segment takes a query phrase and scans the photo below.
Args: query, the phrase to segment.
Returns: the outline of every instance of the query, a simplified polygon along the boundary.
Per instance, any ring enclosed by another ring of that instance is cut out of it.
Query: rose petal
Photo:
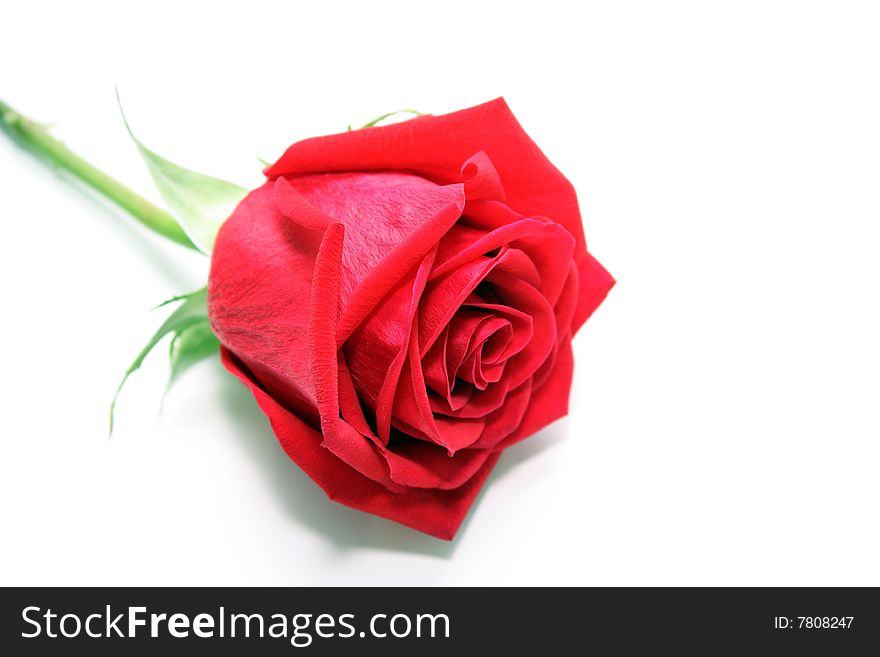
[[[570,341],[564,341],[559,349],[554,367],[551,374],[546,379],[543,385],[532,392],[531,398],[522,420],[518,427],[506,438],[497,445],[498,449],[504,449],[517,442],[532,435],[554,421],[567,415],[573,367],[573,359]]]
[[[422,356],[426,354],[446,325],[450,323],[462,305],[477,286],[496,265],[502,254],[491,258],[482,257],[466,263],[442,277],[428,280],[418,312],[419,343]]]
[[[390,427],[390,416],[393,397],[409,345],[413,319],[435,254],[433,248],[378,305],[346,342],[343,348],[349,369],[362,397],[376,414],[377,432],[383,443],[387,443]]]
[[[273,187],[273,199],[278,210],[284,215],[305,228],[323,231],[336,220],[313,205],[285,178],[277,178]]]
[[[579,276],[577,268],[572,263],[565,287],[554,310],[559,336],[551,354],[533,375],[533,386],[538,389],[551,374],[557,357],[558,348],[563,342],[571,340],[571,329],[564,329],[572,325],[572,318],[578,302]]]
[[[487,314],[467,338],[467,347],[455,372],[456,376],[475,385],[478,389],[483,390],[487,384],[480,367],[482,350],[489,339],[495,336],[500,335],[509,339],[512,332],[510,323],[503,318]],[[451,333],[457,332],[454,326],[450,326]],[[508,343],[504,342],[502,348]]]
[[[462,486],[449,490],[411,488],[394,494],[380,484],[363,476],[321,446],[322,435],[279,404],[254,381],[237,358],[225,348],[221,348],[221,359],[226,368],[247,386],[270,421],[274,434],[289,457],[314,481],[325,491],[329,498],[347,506],[383,517],[445,540],[452,539],[497,460],[499,454],[489,456],[480,469]]]
[[[572,324],[573,334],[577,331],[601,303],[615,284],[615,280],[610,274],[591,254],[587,253],[579,269],[579,303],[575,311]]]
[[[578,269],[572,264],[569,269],[569,272],[564,285],[554,309],[554,313],[556,317],[556,321],[560,336],[564,335],[566,327],[572,327],[573,319],[578,303],[580,286]]]
[[[450,393],[450,373],[447,367],[447,355],[449,331],[448,325],[441,333],[439,337],[422,359],[423,373],[427,386],[437,393],[445,396]],[[452,374],[454,379],[454,371]]]
[[[220,229],[211,261],[208,295],[208,308],[212,329],[222,344],[237,354],[271,395],[290,408],[295,408],[303,417],[316,418],[314,391],[309,363],[308,314],[304,309],[310,297],[315,260],[322,237],[321,232],[304,228],[284,217],[276,208],[270,183],[249,193]]]
[[[504,189],[498,173],[490,159],[484,151],[480,151],[463,162],[460,171],[461,180],[465,183],[465,193],[468,202],[484,200],[495,200],[504,201]]]
[[[541,217],[524,218],[516,214],[511,214],[510,223],[503,223],[482,234],[476,229],[457,225],[442,239],[438,252],[437,264],[431,276],[432,280],[441,277],[473,260],[479,259],[481,255],[495,252],[500,249],[506,250],[504,262],[497,265],[528,282],[541,291],[553,306],[557,302],[572,262],[571,258],[574,242],[570,234],[562,227]],[[480,204],[481,213],[496,214],[500,211],[511,213],[503,205],[495,203]],[[473,215],[469,215],[464,221],[473,221]]]
[[[494,448],[498,443],[516,430],[520,424],[530,403],[532,387],[531,379],[527,381],[508,393],[503,406],[486,417],[483,431],[479,439],[473,443],[469,447],[476,449],[487,448]]]
[[[526,283],[502,271],[492,271],[486,279],[507,306],[513,307],[532,317],[533,323],[533,332],[531,340],[520,352],[507,361],[505,378],[509,377],[511,387],[517,387],[534,373],[551,353],[556,344],[557,336],[555,317],[552,308],[542,294]]]
[[[442,416],[434,416],[430,405],[418,350],[418,316],[416,316],[407,361],[407,365],[401,374],[393,411],[394,425],[403,432],[409,435],[433,442],[444,447],[451,453],[473,443],[482,433],[484,423],[482,419],[462,420],[451,420]]]
[[[441,183],[460,182],[462,164],[475,153],[483,151],[491,161],[503,186],[508,204],[524,215],[545,215],[564,226],[576,239],[575,261],[581,264],[585,255],[585,241],[575,193],[571,184],[546,157],[524,131],[502,98],[481,105],[446,115],[421,117],[389,126],[359,130],[305,140],[291,146],[276,163],[264,170],[268,177],[326,171],[375,170],[395,170],[414,171]]]
[[[340,414],[348,423],[364,436],[370,439],[380,451],[384,451],[385,446],[374,433],[365,416],[360,400],[344,358],[339,358],[338,366],[339,398]]]
[[[511,324],[513,330],[510,341],[505,346],[501,353],[491,353],[487,362],[497,362],[505,360],[521,351],[529,342],[533,333],[533,321],[530,316],[518,310],[502,304],[494,304],[483,301],[475,296],[471,296],[465,306],[481,309],[485,311],[504,318]]]
[[[333,223],[328,226],[316,257],[309,313],[309,355],[315,383],[315,393],[323,439],[322,445],[363,475],[396,492],[400,492],[400,487],[391,481],[386,460],[369,440],[340,417],[338,374],[339,370],[335,328],[339,305],[339,295],[343,246],[345,231],[343,224]]]
[[[431,276],[432,279],[442,276],[485,254],[529,236],[550,237],[564,235],[564,230],[553,224],[531,218],[525,218],[515,214],[515,220],[501,225],[489,231],[485,231],[471,227],[466,224],[458,224],[443,237],[438,248],[437,264]],[[570,237],[561,237],[570,243]],[[463,221],[471,221],[470,216]],[[541,248],[548,248],[545,243]],[[566,265],[571,261],[567,260]]]
[[[473,223],[491,218],[485,227],[500,225],[489,233],[489,236],[499,231],[503,234],[512,232],[511,227],[519,227],[521,221],[529,222],[517,234],[508,236],[508,243],[511,248],[519,249],[526,253],[540,276],[540,284],[532,284],[547,297],[551,304],[556,303],[571,264],[575,245],[574,239],[566,229],[557,223],[543,216],[533,216],[527,219],[514,212],[504,204],[490,201],[479,204],[469,210],[467,221]]]
[[[407,487],[437,489],[443,490],[457,488],[465,483],[480,470],[491,454],[490,450],[461,449],[452,456],[443,448],[427,442],[414,440],[406,440],[387,451],[384,455],[390,469],[390,478],[396,483]]]
[[[376,405],[377,430],[381,439],[387,444],[390,432],[394,397],[402,368],[405,362],[413,322],[418,306],[418,302],[424,289],[433,259],[433,251],[423,259],[416,273],[412,284],[410,301],[406,315],[407,326],[409,330],[402,340],[399,351],[388,368],[388,372],[380,390]],[[366,339],[358,342],[358,348],[368,348],[372,341]]]
[[[456,408],[449,403],[448,399],[435,395],[430,395],[431,408],[435,412],[459,419],[482,418],[496,410],[506,403],[506,397],[510,386],[505,380],[490,386],[484,391],[473,393],[467,403]]]
[[[375,306],[440,240],[459,217],[465,202],[463,185],[455,184],[442,186],[415,175],[397,172],[347,173],[311,175],[288,178],[288,186],[311,207],[345,225],[348,237],[343,254],[340,294],[341,315],[336,337],[340,344],[345,341]]]

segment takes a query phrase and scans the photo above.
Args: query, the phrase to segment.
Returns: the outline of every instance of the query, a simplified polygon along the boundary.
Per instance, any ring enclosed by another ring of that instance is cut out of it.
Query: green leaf
[[[191,293],[173,298],[162,305],[178,302],[183,302],[162,324],[126,371],[117,389],[110,407],[110,431],[112,435],[116,402],[123,387],[130,375],[140,368],[147,356],[166,335],[173,334],[171,355],[172,367],[172,381],[191,365],[216,351],[219,345],[212,334],[213,343],[205,336],[205,331],[210,332],[207,311],[207,288],[202,288]],[[198,331],[187,337],[190,330],[197,327]]]
[[[402,113],[411,114],[417,116],[423,116],[427,113],[412,109],[401,109],[384,114],[364,124],[360,129],[362,129],[375,126],[389,118]],[[349,125],[347,130],[351,130],[351,125]]]
[[[169,387],[174,384],[183,373],[200,361],[213,355],[219,351],[220,344],[213,332],[207,319],[193,324],[175,334],[171,343],[169,356],[171,365],[171,375],[169,381]]]
[[[217,232],[224,221],[230,216],[237,205],[247,195],[247,190],[233,183],[192,171],[173,163],[150,150],[135,137],[125,117],[117,91],[117,99],[126,128],[137,147],[162,197],[182,229],[193,243],[204,253],[210,255]]]

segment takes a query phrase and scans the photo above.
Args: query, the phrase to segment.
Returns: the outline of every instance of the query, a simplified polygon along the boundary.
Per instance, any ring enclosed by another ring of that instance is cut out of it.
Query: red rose
[[[571,337],[607,294],[615,281],[587,251],[574,189],[522,130],[502,99],[463,111],[307,140],[293,145],[266,173],[267,183],[249,194],[220,230],[212,256],[208,302],[211,325],[222,344],[223,364],[251,389],[287,454],[335,500],[446,539],[451,539],[502,450],[566,414],[572,371]]]

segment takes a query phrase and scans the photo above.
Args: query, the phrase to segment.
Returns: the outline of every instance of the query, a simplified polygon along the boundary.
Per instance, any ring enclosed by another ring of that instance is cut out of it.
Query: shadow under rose
[[[329,500],[324,493],[285,453],[278,443],[266,418],[248,391],[217,363],[217,375],[223,381],[218,387],[222,403],[236,427],[235,432],[240,438],[242,447],[264,472],[288,515],[294,520],[322,534],[332,546],[340,550],[369,548],[421,554],[449,560],[466,537],[469,524],[474,516],[479,514],[479,505],[486,489],[526,460],[559,442],[565,433],[563,423],[557,423],[507,450],[499,461],[473,505],[453,541],[443,541],[404,526]]]

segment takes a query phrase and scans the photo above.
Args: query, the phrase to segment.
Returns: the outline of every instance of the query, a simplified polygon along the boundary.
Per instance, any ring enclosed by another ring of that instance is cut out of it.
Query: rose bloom
[[[301,141],[265,170],[267,181],[245,198],[220,230],[212,256],[208,303],[211,325],[222,345],[222,363],[251,390],[286,453],[334,500],[450,540],[503,450],[566,414],[573,367],[571,338],[604,298],[615,281],[587,251],[574,189],[524,132],[502,98],[470,109]]]

